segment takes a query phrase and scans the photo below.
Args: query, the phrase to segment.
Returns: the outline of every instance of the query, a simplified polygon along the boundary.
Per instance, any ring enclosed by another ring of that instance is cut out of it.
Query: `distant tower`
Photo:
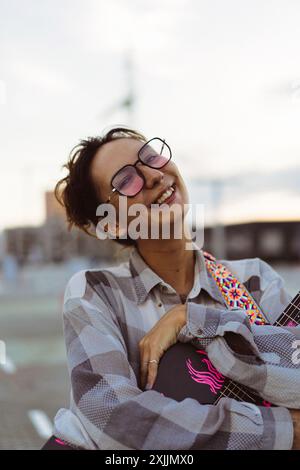
[[[107,120],[107,118],[114,116],[115,113],[121,109],[126,110],[127,117],[126,119],[128,127],[134,127],[136,123],[135,124],[136,99],[134,79],[135,72],[133,54],[132,50],[128,50],[125,55],[124,62],[124,70],[126,78],[126,87],[127,89],[124,98],[112,105],[107,108],[104,112],[100,114],[100,119],[104,119]]]
[[[127,95],[122,103],[123,107],[127,109],[128,117],[128,125],[134,128],[135,124],[135,117],[136,99],[134,79],[134,64],[133,55],[132,51],[128,51],[127,56],[126,54],[124,63],[127,79]]]

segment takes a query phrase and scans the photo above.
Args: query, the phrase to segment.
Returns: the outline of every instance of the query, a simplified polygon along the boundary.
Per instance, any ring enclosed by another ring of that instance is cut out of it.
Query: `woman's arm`
[[[265,408],[223,397],[217,405],[200,405],[196,400],[188,398],[180,402],[166,397],[154,390],[142,391],[138,384],[138,380],[128,360],[125,343],[113,314],[99,298],[96,305],[90,303],[87,295],[66,300],[64,307],[64,326],[73,400],[71,409],[96,448],[103,449],[139,449],[143,450],[164,449],[291,449],[293,440],[293,424],[289,412],[284,408]],[[63,439],[63,413],[59,412],[54,433]],[[79,445],[88,447],[87,443],[81,442]]]
[[[222,374],[257,391],[264,398],[274,404],[291,408],[300,408],[300,361],[296,361],[297,348],[300,344],[300,326],[294,327],[280,327],[272,325],[259,325],[251,324],[244,309],[235,309],[231,310],[188,303],[187,314],[187,323],[179,333],[178,340],[183,342],[190,341],[195,345],[205,348],[212,363]],[[259,303],[269,321],[274,322],[278,319],[283,310],[293,298],[286,290],[282,278],[266,263],[260,260],[261,268],[261,282],[263,286]]]

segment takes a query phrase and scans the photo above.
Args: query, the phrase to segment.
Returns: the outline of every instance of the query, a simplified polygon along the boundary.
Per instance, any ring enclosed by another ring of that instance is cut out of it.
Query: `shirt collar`
[[[143,303],[153,287],[160,283],[165,284],[165,283],[147,264],[138,251],[137,247],[133,247],[129,259],[129,265],[138,304]],[[203,289],[213,298],[219,302],[224,303],[224,300],[215,281],[207,270],[204,256],[202,251],[195,242],[192,243],[196,253],[195,275],[194,277],[193,294],[191,298],[195,297],[199,294],[201,289]]]

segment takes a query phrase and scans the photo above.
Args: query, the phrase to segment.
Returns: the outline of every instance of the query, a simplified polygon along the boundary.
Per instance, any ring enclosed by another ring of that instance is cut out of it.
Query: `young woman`
[[[159,137],[149,139],[131,128],[113,128],[106,135],[81,141],[74,149],[66,166],[69,174],[56,184],[56,197],[65,207],[70,227],[74,224],[88,233],[102,220],[97,214],[97,206],[105,203],[112,204],[116,213],[116,224],[105,224],[105,229],[131,250],[129,260],[116,267],[80,271],[71,278],[65,290],[63,314],[64,330],[71,383],[70,407],[57,412],[54,422],[54,435],[44,448],[123,449],[287,449],[299,447],[299,409],[300,369],[290,359],[293,341],[300,337],[298,327],[288,329],[273,325],[291,299],[280,276],[266,263],[258,258],[222,262],[246,287],[268,319],[269,325],[250,324],[243,310],[238,308],[230,314],[214,278],[208,270],[203,250],[195,242],[192,250],[186,248],[191,239],[185,216],[185,205],[189,203],[187,187],[173,159],[170,145]],[[250,383],[265,398],[278,406],[264,407],[224,397],[215,405],[202,405],[191,397],[179,402],[152,390],[161,357],[176,341],[187,342],[196,338],[220,370],[226,366],[226,376],[236,378],[237,372],[246,385]],[[135,204],[144,206],[143,223],[155,221],[159,228],[159,237],[152,237],[148,228],[147,237],[133,238],[129,231],[131,207]],[[151,208],[171,207],[176,203],[182,210],[169,218],[171,228],[183,221],[181,237],[163,238],[162,231],[166,216]],[[128,222],[121,221],[120,202],[127,202]],[[259,364],[249,360],[249,356],[260,358]]]

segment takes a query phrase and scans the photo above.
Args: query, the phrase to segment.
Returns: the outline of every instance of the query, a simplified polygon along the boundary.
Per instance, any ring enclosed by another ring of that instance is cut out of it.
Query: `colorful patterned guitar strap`
[[[203,253],[207,269],[215,281],[229,309],[236,308],[245,309],[251,323],[254,323],[260,325],[268,323],[264,317],[262,311],[256,303],[251,295],[243,284],[230,272],[228,268],[221,263],[216,261],[216,258],[206,251],[202,251]]]
[[[207,269],[215,281],[229,309],[236,308],[244,309],[249,318],[250,322],[260,325],[268,324],[260,308],[255,301],[244,285],[232,274],[228,268],[221,263],[216,261],[216,258],[209,253],[202,250],[204,257]],[[262,400],[262,405],[269,407],[274,405],[266,400]]]

